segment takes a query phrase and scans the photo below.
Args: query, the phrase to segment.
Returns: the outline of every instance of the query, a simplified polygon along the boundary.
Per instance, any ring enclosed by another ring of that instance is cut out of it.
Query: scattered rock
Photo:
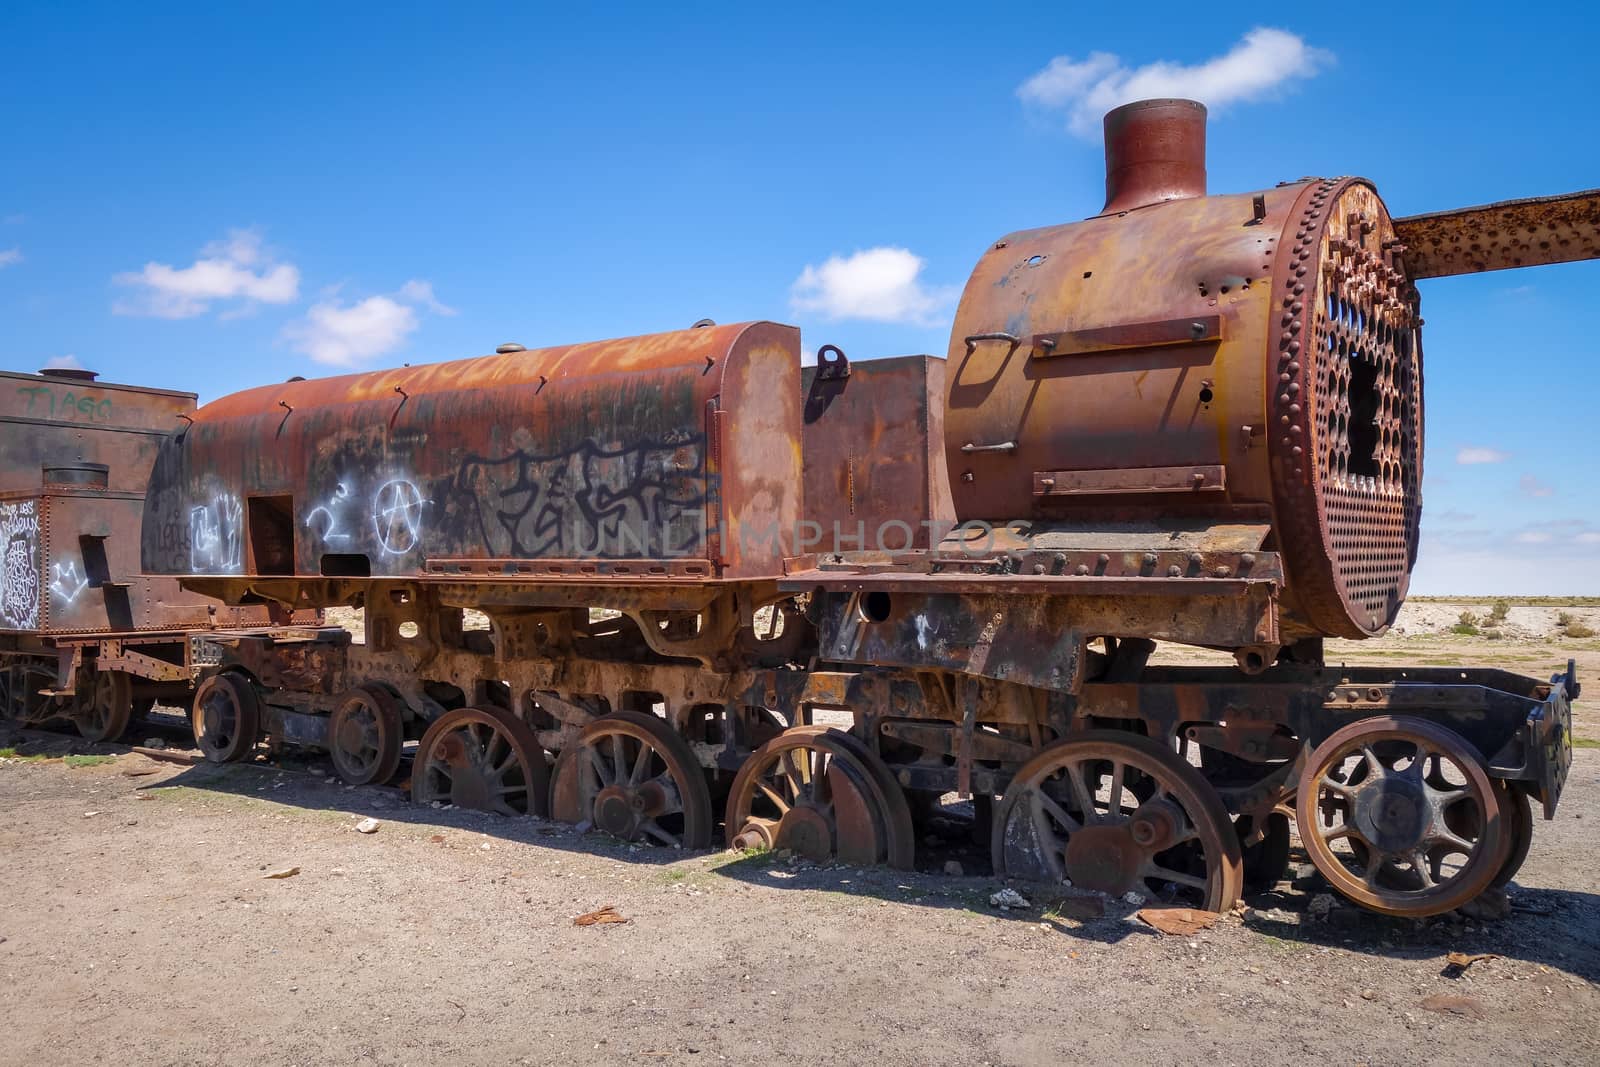
[[[1363,989],[1359,994],[1362,999],[1368,1001],[1375,1001],[1379,998],[1377,992],[1371,989]]]
[[[1503,888],[1492,887],[1457,909],[1458,913],[1467,918],[1482,921],[1498,921],[1509,917],[1512,909],[1509,896]]]
[[[161,750],[166,749],[167,745],[164,739],[157,737],[146,739],[143,746],[152,749]]]
[[[1309,903],[1307,910],[1308,915],[1312,920],[1322,921],[1327,919],[1336,906],[1336,901],[1332,894],[1321,893],[1314,896]]]
[[[1008,910],[1016,908],[1027,908],[1031,906],[1030,901],[1014,889],[1005,887],[990,895],[989,904],[1002,910]]]
[[[302,869],[298,865],[270,872],[263,877],[269,879],[286,879],[298,875]]]
[[[1082,921],[1103,918],[1105,914],[1105,897],[1096,894],[1065,897],[1056,904],[1055,909],[1064,917]]]
[[[1131,890],[1123,894],[1122,898],[1123,902],[1132,905],[1144,904],[1146,898],[1140,893]]]
[[[355,829],[358,833],[365,834],[374,834],[379,830],[381,823],[377,819],[368,817],[356,824]]]
[[[949,876],[960,877],[964,875],[964,869],[961,863],[955,860],[950,860],[945,862],[944,867],[944,873]]]
[[[1483,1002],[1472,997],[1445,995],[1434,995],[1421,1000],[1421,1007],[1434,1013],[1454,1015],[1475,1019],[1487,1018],[1487,1009]]]
[[[1300,917],[1293,912],[1279,908],[1270,908],[1262,909],[1250,908],[1245,913],[1246,920],[1251,921],[1292,925],[1299,925]]]

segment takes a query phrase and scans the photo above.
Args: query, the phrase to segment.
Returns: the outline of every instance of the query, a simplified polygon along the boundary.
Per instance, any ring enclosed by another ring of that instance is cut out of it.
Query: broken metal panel
[[[853,549],[922,550],[938,540],[938,532],[953,524],[942,437],[945,360],[931,356],[908,356],[846,364],[841,372],[828,364],[806,368],[802,375],[805,519],[810,523],[802,532],[801,553],[822,553]]]
[[[216,577],[359,578],[481,573],[492,564],[514,577],[518,561],[636,560],[670,567],[697,563],[705,570],[686,581],[779,574],[799,515],[798,332],[787,326],[748,322],[271,386],[228,396],[197,411],[194,424],[165,448],[153,476],[144,531],[144,564],[154,573]],[[544,582],[638,581],[639,569],[603,575],[596,569],[537,575]]]
[[[1395,232],[1408,273],[1415,279],[1432,278],[1600,258],[1600,188],[1570,194],[1514,200],[1395,219]]]

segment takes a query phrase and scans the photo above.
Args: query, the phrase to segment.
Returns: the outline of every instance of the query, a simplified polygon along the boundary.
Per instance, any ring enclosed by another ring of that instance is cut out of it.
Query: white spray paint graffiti
[[[388,481],[381,486],[373,498],[372,518],[379,545],[385,553],[401,555],[411,551],[420,541],[423,507],[426,502],[415,484],[402,478]]]
[[[211,504],[192,508],[190,512],[190,541],[191,569],[196,573],[234,573],[242,571],[243,523],[243,507],[238,497],[230,493],[217,495]]]
[[[350,492],[345,482],[339,482],[332,497],[326,503],[313,508],[307,514],[303,525],[317,533],[319,514],[323,527],[318,535],[326,543],[344,543],[349,541],[351,535],[343,530],[338,513],[349,500]]]
[[[52,571],[51,592],[65,604],[71,605],[88,586],[88,581],[80,569],[78,560],[74,559],[53,562]]]
[[[32,629],[38,625],[39,605],[39,568],[37,562],[39,525],[35,500],[26,500],[21,502],[0,504],[0,622],[12,629]]]

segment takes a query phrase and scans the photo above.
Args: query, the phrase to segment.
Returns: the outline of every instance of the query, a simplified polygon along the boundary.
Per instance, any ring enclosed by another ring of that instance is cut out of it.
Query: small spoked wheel
[[[1254,836],[1258,824],[1257,817],[1249,815],[1238,816],[1233,822],[1241,842],[1242,850],[1244,889],[1248,894],[1268,892],[1287,874],[1291,851],[1290,820],[1283,812],[1271,811],[1259,823],[1261,834],[1258,839],[1246,844]]]
[[[412,775],[412,801],[423,806],[438,802],[511,816],[547,814],[549,770],[545,754],[531,728],[511,713],[494,707],[468,707],[447,712],[430,726],[419,743]]]
[[[218,674],[205,679],[196,690],[191,715],[191,726],[197,745],[208,762],[222,763],[240,760],[254,751],[259,728],[259,702],[255,689],[247,679],[235,674]]]
[[[992,853],[996,874],[1047,882],[1069,881],[1075,887],[1120,896],[1132,893],[1145,900],[1222,912],[1231,908],[1241,891],[1242,865],[1239,841],[1219,796],[1194,767],[1150,738],[1118,731],[1093,730],[1050,744],[1019,770],[996,811]]]
[[[346,693],[335,709],[329,723],[329,748],[331,760],[339,777],[347,784],[358,785],[386,782],[393,776],[400,762],[402,747],[402,724],[398,702],[386,688],[368,682]]]
[[[1520,870],[1528,855],[1533,831],[1533,816],[1529,795],[1523,790],[1497,781],[1496,785],[1502,793],[1501,801],[1505,816],[1505,827],[1511,838],[1506,858],[1491,884],[1496,887],[1505,887]]]
[[[709,847],[713,830],[713,811],[705,775],[688,743],[662,718],[643,712],[621,711],[594,720],[584,728],[577,741],[562,750],[552,773],[550,811],[553,819],[578,825],[582,830],[597,829],[622,839],[695,849]]]
[[[742,766],[732,785],[725,814],[728,847],[786,849],[816,862],[837,861],[858,866],[885,865],[906,871],[914,868],[915,833],[910,810],[900,787],[881,760],[862,741],[845,731],[813,726],[792,727],[754,752]]]
[[[1383,914],[1422,918],[1460,907],[1491,885],[1506,865],[1513,838],[1505,824],[1504,790],[1489,779],[1478,754],[1466,740],[1445,727],[1417,718],[1384,716],[1358,721],[1336,731],[1311,753],[1297,793],[1296,810],[1299,834],[1315,866],[1341,895]]]
[[[114,741],[121,737],[130,723],[133,707],[130,676],[120,671],[96,671],[89,697],[82,701],[74,717],[75,724],[83,737],[90,742]]]

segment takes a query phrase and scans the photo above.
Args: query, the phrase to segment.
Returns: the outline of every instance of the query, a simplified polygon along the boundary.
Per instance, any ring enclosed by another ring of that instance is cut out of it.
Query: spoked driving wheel
[[[1503,792],[1490,781],[1475,750],[1455,732],[1425,720],[1407,717],[1373,717],[1340,728],[1310,754],[1295,804],[1299,834],[1314,864],[1340,894],[1368,908],[1392,916],[1423,917],[1448,911],[1469,901],[1491,885],[1505,865],[1512,842],[1505,823]]]
[[[233,674],[218,674],[205,679],[196,690],[191,715],[191,726],[197,745],[207,760],[214,763],[237,761],[255,750],[259,725],[259,702],[254,688],[247,679]]]
[[[1218,795],[1195,768],[1152,739],[1120,731],[1095,730],[1078,734],[1047,747],[1020,769],[997,809],[992,851],[995,873],[1039,881],[1070,881],[1073,886],[1119,896],[1132,892],[1147,900],[1221,911],[1231,908],[1241,891],[1242,869],[1239,841]]]
[[[643,712],[621,711],[596,719],[584,728],[578,740],[561,751],[552,775],[550,811],[552,818],[588,829],[599,829],[622,839],[698,849],[710,846],[713,827],[711,799],[704,774],[691,748],[664,719]]]
[[[398,702],[388,690],[379,685],[369,683],[357,687],[345,695],[332,714],[329,724],[329,748],[331,760],[340,778],[347,784],[356,785],[386,782],[393,776],[400,762],[402,746],[402,724]]]
[[[899,787],[883,763],[859,739],[841,730],[812,726],[791,728],[753,753],[742,766],[731,788],[726,811],[726,831],[728,847],[786,849],[819,863],[832,859],[859,866],[882,864],[899,869],[914,869],[915,836],[910,809]]]
[[[82,701],[73,719],[82,737],[91,742],[114,741],[121,737],[130,723],[133,708],[131,678],[121,671],[96,671],[89,698]]]
[[[507,815],[545,815],[548,811],[549,770],[545,755],[530,727],[519,718],[497,707],[468,707],[447,712],[431,725],[419,743],[413,768],[411,790],[413,802],[424,805],[437,802]]]

